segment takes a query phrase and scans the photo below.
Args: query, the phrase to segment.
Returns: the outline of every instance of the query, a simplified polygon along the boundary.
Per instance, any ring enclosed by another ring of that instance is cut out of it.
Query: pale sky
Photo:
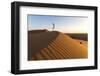
[[[52,30],[53,24],[52,26],[53,22],[55,25],[55,29],[53,30],[58,31],[65,33],[87,33],[88,31],[88,17],[80,16],[57,16],[43,15],[29,15],[27,16],[28,26],[28,30],[35,30],[46,29],[50,31]]]

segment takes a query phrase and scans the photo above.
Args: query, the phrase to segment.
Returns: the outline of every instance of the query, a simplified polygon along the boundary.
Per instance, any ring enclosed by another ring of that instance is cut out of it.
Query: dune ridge
[[[28,37],[29,37],[28,42],[29,40],[28,45],[29,45],[28,52],[29,50],[28,55],[28,60],[48,60],[63,59],[74,59],[85,58],[89,57],[87,56],[88,52],[87,54],[87,48],[86,46],[81,44],[75,40],[70,37],[71,36],[66,35],[63,33],[56,31],[50,31],[52,32],[47,31],[49,32],[44,32],[40,33],[36,34],[38,33],[35,34],[31,32]]]

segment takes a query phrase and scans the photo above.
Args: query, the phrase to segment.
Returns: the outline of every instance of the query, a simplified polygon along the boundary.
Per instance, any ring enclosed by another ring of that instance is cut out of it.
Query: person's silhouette
[[[53,22],[52,26],[53,25],[52,30],[53,32],[55,28],[55,24]]]

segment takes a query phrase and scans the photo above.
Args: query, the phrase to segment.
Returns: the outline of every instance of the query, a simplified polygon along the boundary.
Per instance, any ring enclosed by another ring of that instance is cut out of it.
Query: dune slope
[[[87,47],[81,44],[67,35],[64,34],[60,32],[54,31],[51,32],[47,31],[46,32],[32,33],[32,32],[28,34],[28,60],[48,60],[63,59],[74,59],[83,58],[87,58]]]

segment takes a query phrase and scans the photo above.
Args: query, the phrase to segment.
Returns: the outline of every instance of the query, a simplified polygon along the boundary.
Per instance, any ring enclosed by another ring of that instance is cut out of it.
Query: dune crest
[[[28,55],[28,60],[48,60],[63,59],[76,59],[83,58],[87,58],[87,53],[88,55],[87,51],[87,47],[81,44],[67,35],[66,35],[62,33],[57,31],[50,31],[52,32],[47,31],[49,32],[45,31],[47,32],[35,33],[29,32],[28,39],[28,46],[29,44],[28,48],[28,52],[29,50]]]

